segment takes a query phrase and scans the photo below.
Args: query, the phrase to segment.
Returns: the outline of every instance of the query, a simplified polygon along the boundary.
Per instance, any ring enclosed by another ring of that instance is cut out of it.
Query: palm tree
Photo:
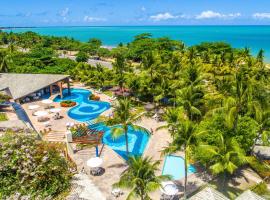
[[[6,74],[9,70],[10,65],[12,61],[11,55],[5,52],[6,51],[1,51],[0,54],[0,72],[5,72]]]
[[[184,193],[184,198],[186,199],[187,178],[188,164],[193,147],[195,143],[195,138],[202,133],[198,132],[197,131],[197,125],[193,123],[194,122],[188,120],[182,119],[177,124],[176,131],[172,142],[170,143],[169,143],[168,147],[164,148],[162,152],[164,154],[162,155],[175,153],[183,150],[185,154],[184,160],[185,170]]]
[[[129,166],[127,170],[124,171],[121,175],[119,182],[116,183],[112,186],[117,187],[129,189],[131,190],[129,194],[128,195],[127,199],[131,199],[138,198],[142,200],[150,200],[150,198],[149,193],[153,192],[161,187],[161,182],[167,180],[171,179],[170,178],[169,176],[163,175],[157,176],[155,175],[159,169],[158,167],[161,161],[157,161],[153,162],[151,158],[147,157],[144,158],[140,157],[131,157],[128,161]]]
[[[127,157],[129,155],[128,136],[128,128],[131,127],[134,129],[139,129],[141,128],[133,124],[135,122],[140,119],[140,117],[143,115],[134,115],[131,111],[131,105],[130,100],[129,100],[126,98],[123,99],[121,99],[117,102],[119,103],[115,108],[114,113],[114,117],[112,120],[108,120],[108,125],[118,125],[120,124],[122,126],[119,126],[112,128],[112,136],[113,138],[117,138],[123,135],[125,136],[126,148]]]
[[[259,129],[253,145],[251,150],[253,151],[257,141],[261,138],[262,141],[264,145],[269,145],[270,143],[270,111],[268,110],[263,112],[262,111],[261,117],[256,119],[257,122],[259,126]]]
[[[185,113],[189,120],[195,120],[202,116],[202,112],[200,109],[203,103],[203,93],[195,88],[191,86],[189,86],[177,91],[177,100],[176,100],[179,106],[180,106],[184,109]]]
[[[122,91],[125,81],[125,73],[128,69],[127,70],[128,66],[129,65],[127,65],[125,56],[119,53],[116,56],[115,62],[113,62],[113,68],[117,76],[117,79],[116,77],[119,86]]]
[[[246,163],[247,162],[247,158],[243,149],[240,148],[240,146],[234,138],[224,138],[222,134],[219,134],[219,137],[215,139],[217,139],[217,145],[215,146],[213,145],[201,144],[197,147],[196,156],[198,158],[207,165],[210,165],[210,169],[215,175],[223,174],[223,186],[225,186],[226,177],[227,173],[231,174],[240,166]]]

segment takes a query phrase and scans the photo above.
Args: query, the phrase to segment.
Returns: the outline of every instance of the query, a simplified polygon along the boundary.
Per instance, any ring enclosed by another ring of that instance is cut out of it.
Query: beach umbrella
[[[40,107],[39,105],[29,105],[28,108],[30,110],[34,110]]]
[[[48,112],[46,111],[38,111],[34,113],[35,116],[42,117],[48,115]]]
[[[61,111],[61,109],[59,108],[54,108],[49,110],[51,111],[49,112],[56,113],[57,113]]]
[[[54,102],[50,99],[47,99],[40,101],[44,104],[50,104]]]
[[[87,160],[87,166],[93,168],[100,167],[101,166],[103,162],[102,158],[98,157],[93,157],[95,158],[89,158],[91,159]]]
[[[177,194],[179,191],[176,185],[171,181],[166,181],[168,182],[162,182],[162,187],[160,189],[162,193],[169,196],[173,196]]]
[[[153,110],[155,106],[153,104],[149,103],[145,105],[144,108],[148,111]]]

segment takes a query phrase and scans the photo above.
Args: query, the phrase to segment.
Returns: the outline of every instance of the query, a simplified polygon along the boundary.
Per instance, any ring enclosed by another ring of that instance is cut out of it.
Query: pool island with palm
[[[67,113],[69,117],[77,121],[82,122],[89,122],[99,117],[102,113],[110,108],[110,103],[102,101],[97,101],[89,100],[89,96],[92,94],[91,91],[84,89],[72,88],[70,96],[67,89],[63,90],[63,98],[57,96],[54,100],[54,102],[60,102],[64,101],[69,100],[73,101],[77,103],[75,107],[70,108]],[[128,159],[126,151],[126,145],[125,136],[123,135],[117,138],[113,138],[111,132],[112,134],[112,129],[117,126],[111,126],[113,127],[108,126],[104,123],[91,123],[88,128],[104,132],[102,142],[108,146],[112,149],[119,155],[126,160]],[[150,135],[148,130],[141,128],[137,130],[129,126],[128,132],[129,156],[141,156],[145,149],[149,140]]]

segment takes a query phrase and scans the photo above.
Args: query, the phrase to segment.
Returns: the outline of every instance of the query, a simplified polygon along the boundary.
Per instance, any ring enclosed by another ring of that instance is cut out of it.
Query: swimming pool
[[[147,145],[150,136],[146,129],[140,130],[135,130],[131,127],[129,127],[128,130],[128,138],[129,150],[130,156],[141,156],[143,153]],[[103,143],[107,145],[111,148],[118,154],[126,160],[127,160],[126,149],[125,137],[124,135],[116,139],[113,139],[111,135],[111,129],[114,127],[109,127],[107,126],[103,123],[96,123],[98,124],[90,125],[89,127],[96,130],[103,131],[104,131],[103,142]]]
[[[66,89],[63,90],[63,98],[60,97],[60,95],[55,98],[53,102],[60,102],[66,100],[71,100],[76,102],[77,104],[76,106],[72,108],[68,111],[68,115],[69,117],[78,121],[83,122],[91,120],[96,118],[103,112],[110,108],[110,104],[108,102],[96,101],[89,100],[89,95],[92,93],[88,90],[82,89],[72,88],[71,91],[71,95],[68,95],[68,90]]]
[[[184,160],[181,156],[167,155],[165,159],[165,160],[162,173],[164,175],[171,175],[173,179],[174,180],[178,180],[184,178],[185,174]],[[192,165],[188,165],[188,175],[189,175],[196,172],[196,168]]]
[[[77,102],[77,105],[68,111],[68,116],[71,118],[81,122],[92,120],[98,117],[101,113],[110,108],[110,104],[107,102],[96,101],[92,101],[88,99],[91,93],[89,90],[72,88],[71,91],[71,95],[68,95],[68,89],[63,90],[63,98],[57,96],[54,100],[54,102],[60,102],[66,100],[71,100]],[[118,154],[126,160],[127,160],[125,140],[125,136],[124,135],[116,139],[111,138],[111,129],[114,127],[109,127],[102,123],[97,123],[95,124],[89,125],[89,128],[94,129],[100,131],[104,131],[103,142],[105,144],[115,151]],[[128,139],[130,156],[141,156],[145,149],[149,139],[149,135],[147,130],[135,130],[130,127],[128,129]]]

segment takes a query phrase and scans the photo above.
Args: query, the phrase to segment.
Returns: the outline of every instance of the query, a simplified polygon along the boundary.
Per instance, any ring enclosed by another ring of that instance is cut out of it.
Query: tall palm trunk
[[[124,128],[125,132],[125,136],[126,146],[126,150],[127,156],[129,156],[129,152],[128,139],[128,127],[126,127]]]
[[[188,169],[187,164],[187,158],[188,160],[187,156],[186,147],[184,148],[185,154],[184,164],[185,166],[185,173],[184,188],[184,199],[187,199],[186,188],[187,190],[186,186],[187,188],[187,173]]]

